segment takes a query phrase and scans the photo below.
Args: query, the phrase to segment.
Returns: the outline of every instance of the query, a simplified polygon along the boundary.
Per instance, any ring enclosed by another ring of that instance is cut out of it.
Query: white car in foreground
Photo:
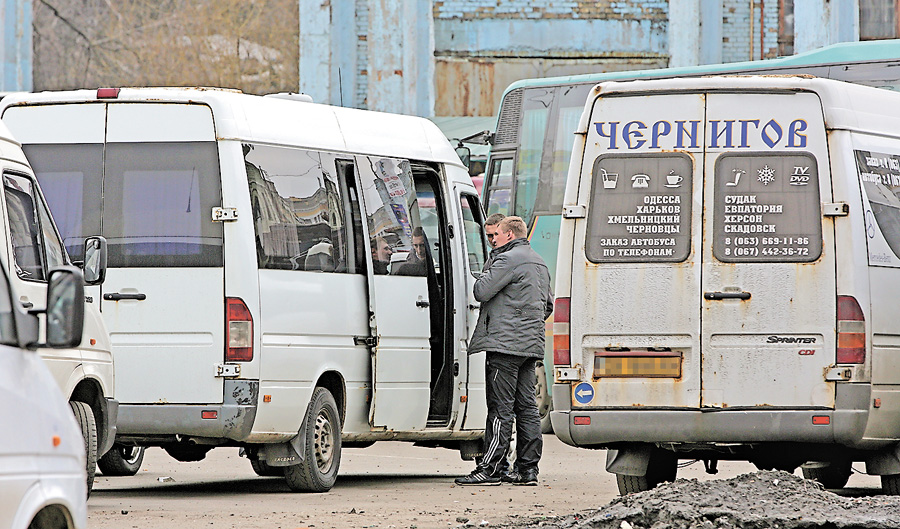
[[[46,311],[28,313],[14,302],[5,269],[0,268],[0,413],[0,421],[4,426],[4,435],[0,436],[0,528],[78,529],[86,527],[87,519],[86,496],[85,440],[68,403],[41,357],[34,349],[38,347],[64,348],[76,346],[81,342],[84,312],[84,293],[82,273],[78,269],[68,266],[52,271],[50,276]],[[40,336],[42,326],[47,329],[44,341]],[[39,317],[46,320],[46,325],[39,325]]]

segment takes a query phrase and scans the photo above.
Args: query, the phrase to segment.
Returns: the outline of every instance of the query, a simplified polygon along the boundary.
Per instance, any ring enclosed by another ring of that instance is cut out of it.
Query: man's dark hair
[[[501,213],[494,213],[487,217],[484,224],[487,225],[498,225],[506,216]]]

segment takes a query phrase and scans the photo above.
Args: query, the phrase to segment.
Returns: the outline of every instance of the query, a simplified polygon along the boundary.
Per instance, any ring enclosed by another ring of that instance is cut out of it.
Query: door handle
[[[430,302],[423,300],[417,300],[416,302],[416,306],[422,308],[426,308],[430,306]]]
[[[146,299],[146,295],[142,293],[107,293],[103,295],[103,299],[111,301],[128,300],[133,300],[142,301]]]
[[[29,309],[33,308],[34,304],[32,302],[23,300],[19,302],[21,303],[21,304],[24,309]]]
[[[480,304],[476,303],[473,303],[468,305],[469,310],[479,310],[480,308]]]
[[[705,292],[703,297],[707,300],[715,300],[734,299],[747,300],[751,298],[751,293],[742,291],[740,292]]]

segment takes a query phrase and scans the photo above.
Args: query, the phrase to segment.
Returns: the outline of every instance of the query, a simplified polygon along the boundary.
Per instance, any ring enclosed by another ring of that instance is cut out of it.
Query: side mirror
[[[459,142],[455,150],[460,159],[467,169],[470,167],[470,161],[471,153],[470,149]]]
[[[46,346],[53,348],[68,348],[78,346],[82,340],[84,320],[84,279],[81,271],[73,266],[63,266],[50,271],[47,294],[46,315]]]
[[[86,285],[98,285],[104,283],[107,266],[107,242],[105,238],[101,236],[93,236],[85,239],[84,250],[84,280]]]

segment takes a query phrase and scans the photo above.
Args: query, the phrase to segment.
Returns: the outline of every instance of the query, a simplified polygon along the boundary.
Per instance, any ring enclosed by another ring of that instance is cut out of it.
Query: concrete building
[[[504,88],[515,79],[609,71],[753,60],[800,52],[837,42],[897,37],[896,0],[346,0],[300,0],[300,90],[325,103],[426,116],[493,116]]]

